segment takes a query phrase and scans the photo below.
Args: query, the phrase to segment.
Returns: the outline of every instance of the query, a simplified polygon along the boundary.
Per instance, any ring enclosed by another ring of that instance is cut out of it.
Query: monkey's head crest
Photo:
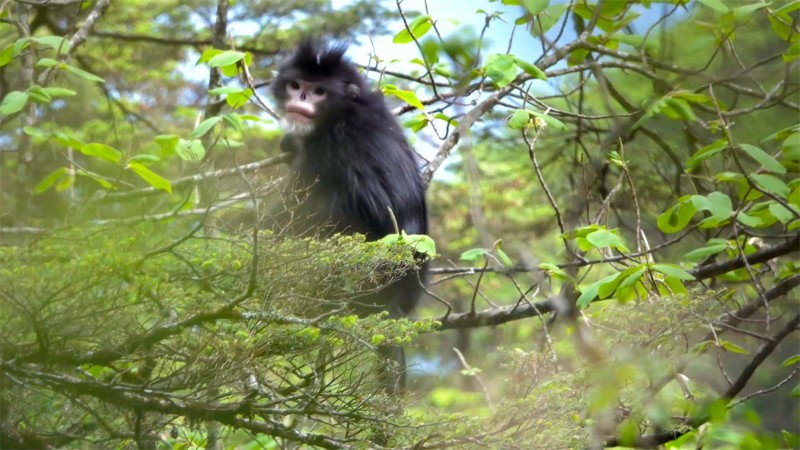
[[[302,72],[305,77],[310,79],[321,78],[329,78],[333,77],[349,81],[357,72],[344,57],[348,46],[321,39],[307,38],[300,43],[286,62],[286,66],[292,66]]]

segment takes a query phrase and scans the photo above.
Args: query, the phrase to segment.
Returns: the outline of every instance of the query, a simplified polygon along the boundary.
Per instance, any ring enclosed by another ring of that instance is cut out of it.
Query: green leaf
[[[176,153],[182,160],[189,161],[200,161],[205,157],[206,151],[201,141],[197,139],[189,140],[180,139],[175,149]]]
[[[99,175],[88,171],[82,170],[78,170],[77,173],[79,175],[91,179],[99,184],[105,189],[109,190],[113,190],[114,186],[109,182]]]
[[[403,122],[403,126],[411,129],[415,132],[417,132],[424,128],[428,125],[429,121],[425,114],[419,114],[410,119]]]
[[[542,120],[548,125],[552,127],[563,131],[567,131],[567,126],[562,122],[551,115],[531,110],[526,110],[537,118]]]
[[[748,354],[747,350],[737,345],[725,340],[720,340],[719,343],[722,348],[727,351],[734,353],[744,354]]]
[[[196,139],[201,137],[210,131],[218,122],[222,120],[222,116],[215,116],[207,119],[202,122],[195,128],[191,134],[191,138]]]
[[[48,175],[39,183],[35,186],[34,191],[36,193],[41,193],[47,190],[51,187],[57,182],[66,174],[68,169],[65,167],[61,167],[52,172]]]
[[[667,117],[674,120],[681,120],[696,121],[697,118],[688,102],[682,99],[674,98],[665,98],[661,112]]]
[[[622,273],[618,273],[612,278],[600,284],[598,290],[598,298],[603,299],[608,297],[612,295],[619,285],[622,280],[623,280]]]
[[[224,95],[243,92],[244,90],[243,88],[234,86],[226,86],[209,90],[209,94],[214,95]]]
[[[234,130],[238,131],[242,131],[244,127],[244,123],[241,119],[238,114],[230,113],[226,113],[222,117]]]
[[[694,262],[702,260],[710,256],[715,255],[721,252],[726,250],[729,246],[725,243],[717,243],[719,244],[710,245],[693,250],[689,252],[684,255],[684,259]]]
[[[768,209],[771,215],[781,222],[785,224],[796,218],[792,211],[788,209],[779,203],[773,201],[769,205]]]
[[[87,80],[102,83],[106,82],[104,79],[78,68],[65,63],[61,63],[65,70],[71,73]]]
[[[484,70],[487,76],[494,81],[497,86],[501,88],[506,86],[512,82],[516,76],[516,65],[514,61],[515,57],[511,55],[501,54],[493,54],[488,57]]]
[[[498,257],[498,258],[503,265],[507,267],[511,267],[513,266],[513,262],[510,258],[502,249],[498,248],[495,251]]]
[[[41,89],[50,96],[54,97],[58,97],[73,96],[77,95],[76,91],[70,89],[57,87],[45,87]]]
[[[780,179],[774,176],[767,174],[750,174],[750,178],[754,180],[761,188],[784,199],[788,197],[790,190],[788,186]]]
[[[424,106],[418,98],[414,92],[410,91],[397,89],[396,86],[389,84],[382,86],[382,91],[386,94],[392,95],[398,98],[420,110],[424,110]]]
[[[548,79],[545,73],[535,65],[521,59],[517,57],[513,57],[515,64],[519,67],[525,72],[533,76],[538,79],[544,80]]]
[[[623,272],[623,276],[624,280],[620,284],[618,289],[622,289],[627,288],[631,286],[641,279],[647,269],[646,265],[642,264],[642,265],[632,267],[627,269]]]
[[[145,164],[149,164],[157,162],[161,160],[158,156],[149,154],[141,154],[139,155],[135,155],[128,159],[128,162],[135,162]]]
[[[62,54],[68,52],[70,48],[70,44],[69,40],[65,37],[59,36],[39,36],[37,37],[33,37],[32,40],[41,46],[45,47],[49,47],[54,49],[58,51]]]
[[[601,248],[611,247],[623,252],[627,252],[629,251],[625,246],[619,236],[613,232],[606,229],[602,229],[589,233],[586,237],[587,240],[596,247]]]
[[[163,190],[169,193],[172,193],[171,183],[142,164],[135,162],[128,163],[128,168],[132,170],[154,188]]]
[[[372,336],[371,341],[372,345],[377,346],[381,344],[386,340],[386,336],[381,334],[376,334]]]
[[[12,61],[14,55],[13,54],[13,47],[11,46],[6,46],[0,53],[0,67],[2,67],[8,64]]]
[[[226,103],[233,109],[237,109],[247,104],[253,94],[253,89],[247,88],[241,92],[229,94],[226,99]]]
[[[42,58],[36,62],[35,66],[38,68],[47,68],[56,66],[62,64],[60,63],[54,59],[50,58]]]
[[[721,0],[699,0],[699,2],[719,12],[724,13],[729,12],[730,8]]]
[[[408,26],[409,27],[402,30],[394,37],[393,42],[399,44],[412,42],[416,38],[418,39],[426,34],[432,26],[431,16],[427,15],[420,15],[413,20]]]
[[[760,164],[767,170],[774,173],[781,174],[786,173],[786,168],[771,156],[758,147],[747,144],[740,144],[739,148],[749,155],[753,159]]]
[[[245,53],[241,52],[233,51],[224,51],[210,58],[207,64],[211,67],[220,67],[229,66],[237,63],[245,58]]]
[[[767,7],[769,3],[755,3],[753,4],[740,6],[733,9],[734,18],[735,17],[738,19],[742,19],[750,15],[754,12],[760,9]]]
[[[548,7],[547,9],[535,17],[535,23],[530,26],[530,31],[533,36],[539,37],[544,33],[551,29],[560,19],[563,16],[567,9],[568,3],[559,3]]]
[[[795,132],[786,137],[786,138],[783,142],[781,150],[783,156],[791,161],[800,161],[800,132]]]
[[[657,221],[658,228],[665,233],[671,234],[680,231],[686,227],[693,217],[696,212],[696,208],[688,198],[685,197],[677,204],[658,216]]]
[[[27,93],[16,91],[10,91],[0,104],[0,114],[7,116],[21,111],[27,103],[29,96]]]
[[[686,161],[686,171],[689,172],[699,166],[701,162],[719,153],[728,147],[727,141],[720,139],[713,143],[704,147],[699,150],[690,158]]]
[[[662,273],[670,277],[676,278],[680,280],[695,280],[695,277],[678,266],[674,264],[654,264],[650,266],[654,271]]]
[[[762,218],[755,216],[750,215],[741,211],[737,214],[736,218],[738,221],[746,226],[753,228],[760,228],[764,226],[764,222],[763,222]]]
[[[487,252],[486,249],[480,248],[474,248],[464,252],[460,255],[459,260],[473,262],[485,256]]]
[[[711,193],[706,197],[695,195],[691,196],[691,201],[697,210],[705,210],[710,212],[714,218],[722,220],[728,219],[733,211],[731,199],[726,194],[716,191]]]
[[[510,117],[507,122],[508,127],[512,129],[522,129],[528,126],[531,121],[531,117],[528,111],[523,109],[517,109]]]
[[[533,15],[539,14],[543,12],[549,5],[549,0],[522,0],[522,5]]]
[[[33,137],[46,138],[50,137],[49,133],[46,132],[38,128],[33,127],[29,126],[25,126],[24,128],[23,126],[23,132],[28,135]]]
[[[564,280],[569,279],[569,276],[565,271],[554,264],[546,263],[542,263],[537,266],[545,272],[550,276]]]
[[[430,236],[418,234],[407,235],[403,233],[402,237],[417,253],[421,253],[431,258],[436,256],[436,248],[434,240]]]
[[[783,362],[782,365],[784,367],[789,367],[796,364],[800,363],[800,355],[795,355],[791,357],[790,357]]]
[[[46,104],[51,101],[51,98],[40,86],[34,85],[28,88],[28,92],[30,99],[38,103]]]
[[[105,144],[97,143],[89,143],[78,148],[79,151],[88,156],[95,156],[102,159],[116,163],[120,163],[122,155],[122,153],[114,148]]]
[[[81,149],[85,144],[84,142],[76,137],[70,132],[55,132],[52,136],[53,140],[62,145],[68,147],[75,149]]]
[[[620,275],[618,274],[613,274],[598,281],[594,283],[587,288],[581,291],[582,292],[576,303],[579,308],[583,309],[589,306],[590,303],[598,296],[598,292],[601,285],[613,280]]]

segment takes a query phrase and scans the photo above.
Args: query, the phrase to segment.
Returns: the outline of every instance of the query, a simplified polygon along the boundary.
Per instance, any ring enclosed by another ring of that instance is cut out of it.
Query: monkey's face
[[[322,106],[328,95],[326,88],[320,83],[316,82],[309,82],[301,80],[292,80],[287,82],[285,87],[286,93],[286,101],[284,107],[285,113],[282,123],[284,130],[297,135],[308,135],[314,128],[315,120],[320,113]]]

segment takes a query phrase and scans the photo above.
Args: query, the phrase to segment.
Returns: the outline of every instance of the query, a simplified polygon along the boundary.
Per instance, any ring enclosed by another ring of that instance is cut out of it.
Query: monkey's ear
[[[351,83],[346,85],[345,90],[346,93],[349,98],[353,99],[357,99],[360,95],[360,87],[356,84]]]

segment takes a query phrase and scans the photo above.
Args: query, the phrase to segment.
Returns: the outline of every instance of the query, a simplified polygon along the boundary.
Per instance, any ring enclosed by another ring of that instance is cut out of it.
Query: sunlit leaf
[[[416,38],[418,39],[426,34],[431,27],[432,27],[431,16],[425,15],[420,15],[413,20],[410,24],[396,35],[393,40],[394,43],[407,43],[412,42]]]
[[[208,60],[208,65],[211,67],[222,67],[232,65],[244,59],[246,53],[235,51],[224,51],[212,57]]]
[[[128,168],[132,170],[154,188],[163,190],[169,193],[172,193],[171,183],[145,166],[136,162],[130,162]]]
[[[652,270],[662,273],[670,277],[673,277],[682,280],[695,280],[695,277],[678,266],[674,264],[652,264],[651,266]]]
[[[84,154],[90,156],[94,156],[111,162],[118,163],[121,161],[122,153],[118,150],[108,145],[100,143],[90,143],[77,148]]]
[[[47,190],[51,187],[57,182],[66,174],[68,169],[66,167],[62,167],[55,170],[49,174],[40,182],[34,187],[34,192],[41,193]]]

